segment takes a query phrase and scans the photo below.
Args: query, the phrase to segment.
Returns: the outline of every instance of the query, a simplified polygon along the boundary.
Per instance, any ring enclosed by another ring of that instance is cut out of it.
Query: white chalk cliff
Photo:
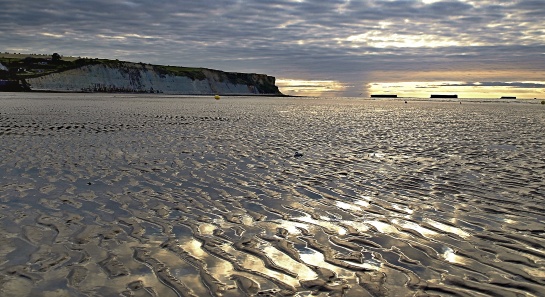
[[[263,74],[233,73],[201,68],[184,71],[169,71],[167,67],[127,62],[119,62],[106,64],[100,63],[82,66],[77,68],[25,79],[31,90],[49,91],[86,92],[138,92],[176,94],[235,94],[239,95],[266,94],[281,95],[275,84],[275,78]]]

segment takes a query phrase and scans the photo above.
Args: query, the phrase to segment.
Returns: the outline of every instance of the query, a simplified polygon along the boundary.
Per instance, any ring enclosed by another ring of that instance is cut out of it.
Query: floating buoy
[[[217,101],[218,100],[220,99],[220,96],[216,94],[214,97]]]

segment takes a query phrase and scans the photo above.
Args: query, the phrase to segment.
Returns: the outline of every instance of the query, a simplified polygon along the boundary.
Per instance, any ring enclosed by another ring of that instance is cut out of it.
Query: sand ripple
[[[0,173],[0,296],[310,296],[545,296],[545,162],[543,156],[545,128],[544,108],[538,104],[504,103],[411,102],[349,99],[320,100],[277,98],[191,98],[72,94],[6,94],[0,94]]]

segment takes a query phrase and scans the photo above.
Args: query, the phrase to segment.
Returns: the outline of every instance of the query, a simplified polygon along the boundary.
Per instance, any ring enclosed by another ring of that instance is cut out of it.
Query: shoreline
[[[506,103],[521,102],[540,102],[545,99],[535,98],[518,98],[514,99],[508,98],[465,98],[461,97],[457,98],[440,98],[418,97],[362,97],[358,96],[340,97],[336,96],[332,97],[306,96],[283,94],[245,94],[241,93],[233,94],[212,93],[208,94],[167,93],[130,92],[98,92],[76,91],[39,90],[30,90],[28,91],[1,91],[0,94],[5,93],[42,93],[46,94],[50,93],[55,94],[85,94],[108,95],[114,95],[119,94],[128,95],[167,96],[189,96],[204,97],[218,95],[222,97],[278,97],[324,100],[331,100],[344,98],[347,99],[357,99],[373,101],[400,101],[437,102],[502,102]]]

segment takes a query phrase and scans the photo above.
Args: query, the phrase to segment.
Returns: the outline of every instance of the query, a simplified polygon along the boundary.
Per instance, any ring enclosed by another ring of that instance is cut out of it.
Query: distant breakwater
[[[456,94],[433,94],[429,97],[432,98],[458,98],[458,95]]]
[[[373,94],[369,97],[374,98],[397,98],[397,95],[393,94]]]

